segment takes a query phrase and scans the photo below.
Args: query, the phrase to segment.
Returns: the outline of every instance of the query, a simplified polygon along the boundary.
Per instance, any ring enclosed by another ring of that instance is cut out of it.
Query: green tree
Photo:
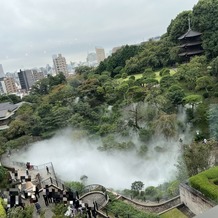
[[[211,150],[216,144],[216,142],[214,141],[208,141],[207,143],[203,143],[202,141],[200,142],[193,142],[189,145],[184,145],[184,151],[183,156],[187,169],[189,177],[197,174],[211,167]]]
[[[26,134],[28,130],[28,124],[24,121],[16,119],[17,120],[14,120],[10,123],[9,128],[9,130],[8,128],[5,135],[8,139],[12,139],[18,137],[19,137]]]
[[[145,195],[153,196],[157,195],[157,191],[158,192],[156,187],[152,186],[148,186],[145,190]]]
[[[6,212],[4,208],[4,203],[2,198],[0,198],[0,217],[2,218],[6,218]]]
[[[208,113],[208,120],[209,124],[210,136],[212,138],[216,138],[214,139],[218,140],[218,106],[217,104],[214,104],[210,105]]]
[[[77,74],[81,74],[79,75],[83,74],[87,74],[92,71],[93,71],[93,68],[88,66],[79,66],[75,68],[75,73]]]
[[[169,37],[169,41],[170,40],[176,44],[178,44],[178,38],[186,32],[188,31],[188,18],[191,17],[192,17],[192,11],[183,11],[177,15],[175,19],[171,20],[171,22],[167,29],[167,36]]]
[[[141,191],[143,189],[144,185],[142,181],[136,181],[134,182],[133,182],[131,186],[131,190],[136,191]]]
[[[9,209],[7,213],[7,217],[10,218],[32,218],[33,216],[34,207],[32,206],[25,206],[24,209],[21,207],[14,207]]]
[[[40,80],[35,83],[31,88],[31,95],[45,95],[49,93],[50,88],[49,84],[49,80],[48,78],[44,78]]]
[[[163,76],[160,81],[160,87],[163,88],[167,88],[173,85],[174,83],[175,85],[175,80],[173,76],[167,75],[169,76]]]
[[[171,103],[176,106],[177,105],[181,104],[183,100],[183,99],[185,96],[185,94],[183,90],[180,86],[176,85],[172,85],[174,86],[171,86],[168,90],[167,96]]]
[[[85,188],[85,185],[83,183],[75,181],[70,181],[72,182],[66,182],[65,185],[75,191],[78,191],[79,194],[82,194]]]
[[[183,100],[184,104],[190,104],[191,105],[193,110],[194,110],[195,105],[196,105],[202,102],[202,96],[200,95],[189,95],[183,98]]]
[[[0,102],[10,102],[15,104],[21,102],[21,98],[18,96],[14,94],[10,94],[8,95],[0,95]]]
[[[153,123],[155,131],[158,135],[162,134],[168,139],[172,137],[175,137],[177,132],[176,118],[175,114],[169,114],[171,115],[165,114],[161,114],[159,118]]]
[[[207,57],[211,59],[212,58],[214,58],[218,56],[218,44],[217,40],[218,36],[217,26],[218,20],[218,1],[216,0],[200,0],[193,8],[193,15],[192,20],[194,29],[202,33],[203,33],[201,37],[203,42],[203,47]]]
[[[210,65],[211,65],[211,69],[210,73],[217,78],[218,76],[218,57],[217,57],[213,59]]]
[[[194,89],[199,90],[205,89],[207,93],[208,91],[208,87],[209,89],[212,85],[212,82],[211,77],[207,76],[205,76],[198,78],[196,81],[196,88]]]
[[[67,206],[65,204],[62,203],[56,204],[52,210],[52,211],[55,215],[51,217],[54,218],[62,218],[67,217],[63,214],[65,214],[67,210]]]
[[[0,166],[0,182],[4,179],[6,175],[6,171],[4,167]]]

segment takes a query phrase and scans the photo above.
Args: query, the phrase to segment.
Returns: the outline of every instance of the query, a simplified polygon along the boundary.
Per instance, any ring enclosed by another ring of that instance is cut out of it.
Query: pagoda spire
[[[191,20],[189,16],[188,19],[188,23],[189,29],[187,30],[191,30]]]

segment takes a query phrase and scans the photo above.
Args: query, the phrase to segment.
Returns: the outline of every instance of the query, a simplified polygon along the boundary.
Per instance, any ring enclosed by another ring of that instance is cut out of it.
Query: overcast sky
[[[166,32],[167,27],[171,20],[175,18],[177,14],[183,11],[192,9],[199,0],[0,0],[0,6],[1,10],[0,17],[0,62],[3,66],[5,72],[13,72],[21,68],[30,68],[44,66],[48,63],[52,65],[52,54],[62,53],[66,58],[68,63],[71,61],[85,61],[88,52],[93,52],[96,46],[104,47],[107,52],[116,46],[138,43],[151,37],[161,35]]]

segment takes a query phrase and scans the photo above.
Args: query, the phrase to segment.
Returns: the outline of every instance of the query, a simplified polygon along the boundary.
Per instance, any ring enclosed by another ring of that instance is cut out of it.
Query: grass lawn
[[[156,72],[155,71],[156,77],[155,79],[158,80],[159,83],[161,78],[163,78],[159,75],[160,73],[160,71]],[[175,74],[177,72],[175,70],[171,69],[170,70],[170,74],[171,76]]]
[[[134,76],[136,80],[142,77],[142,74],[133,74],[135,75],[131,75],[127,77],[128,78],[123,79],[121,78],[117,80],[120,82],[121,82],[129,80],[129,78],[130,76]]]
[[[160,218],[189,218],[180,211],[176,208],[173,209],[161,215],[160,214]]]
[[[161,78],[163,78],[159,75],[160,71],[156,71],[158,72],[155,72],[156,76],[155,79],[158,80],[159,83]],[[140,79],[142,76],[142,74],[136,74],[134,75],[130,75],[133,76],[135,77],[135,80]],[[126,77],[128,78],[123,79],[121,78],[117,80],[120,82],[121,82],[129,80],[129,77],[131,76]],[[175,70],[171,69],[170,70],[170,74],[171,76],[175,74],[177,72]]]

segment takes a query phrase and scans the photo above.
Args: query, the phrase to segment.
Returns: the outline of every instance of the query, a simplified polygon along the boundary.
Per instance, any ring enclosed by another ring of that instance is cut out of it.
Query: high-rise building
[[[8,94],[9,93],[16,93],[17,91],[17,87],[16,87],[14,78],[9,77],[5,77],[4,80],[5,86]]]
[[[34,83],[36,81],[38,81],[44,78],[44,76],[43,72],[39,72],[36,70],[32,70],[33,75],[34,79]]]
[[[62,57],[62,54],[58,54],[58,56],[54,55],[53,56],[53,61],[54,67],[56,74],[60,73],[61,72],[66,76],[68,75],[68,71],[65,57]]]
[[[21,69],[19,73],[18,71],[19,82],[20,80],[21,89],[28,91],[34,84],[37,81],[43,78],[44,78],[44,76],[42,72],[38,72],[37,70],[24,70],[23,72]]]
[[[0,94],[7,94],[6,86],[5,85],[4,78],[0,78]]]
[[[2,64],[0,64],[0,78],[6,77],[5,76]]]
[[[99,47],[95,47],[96,54],[97,60],[98,64],[99,63],[105,59],[106,58],[105,53],[105,52],[104,48]]]

